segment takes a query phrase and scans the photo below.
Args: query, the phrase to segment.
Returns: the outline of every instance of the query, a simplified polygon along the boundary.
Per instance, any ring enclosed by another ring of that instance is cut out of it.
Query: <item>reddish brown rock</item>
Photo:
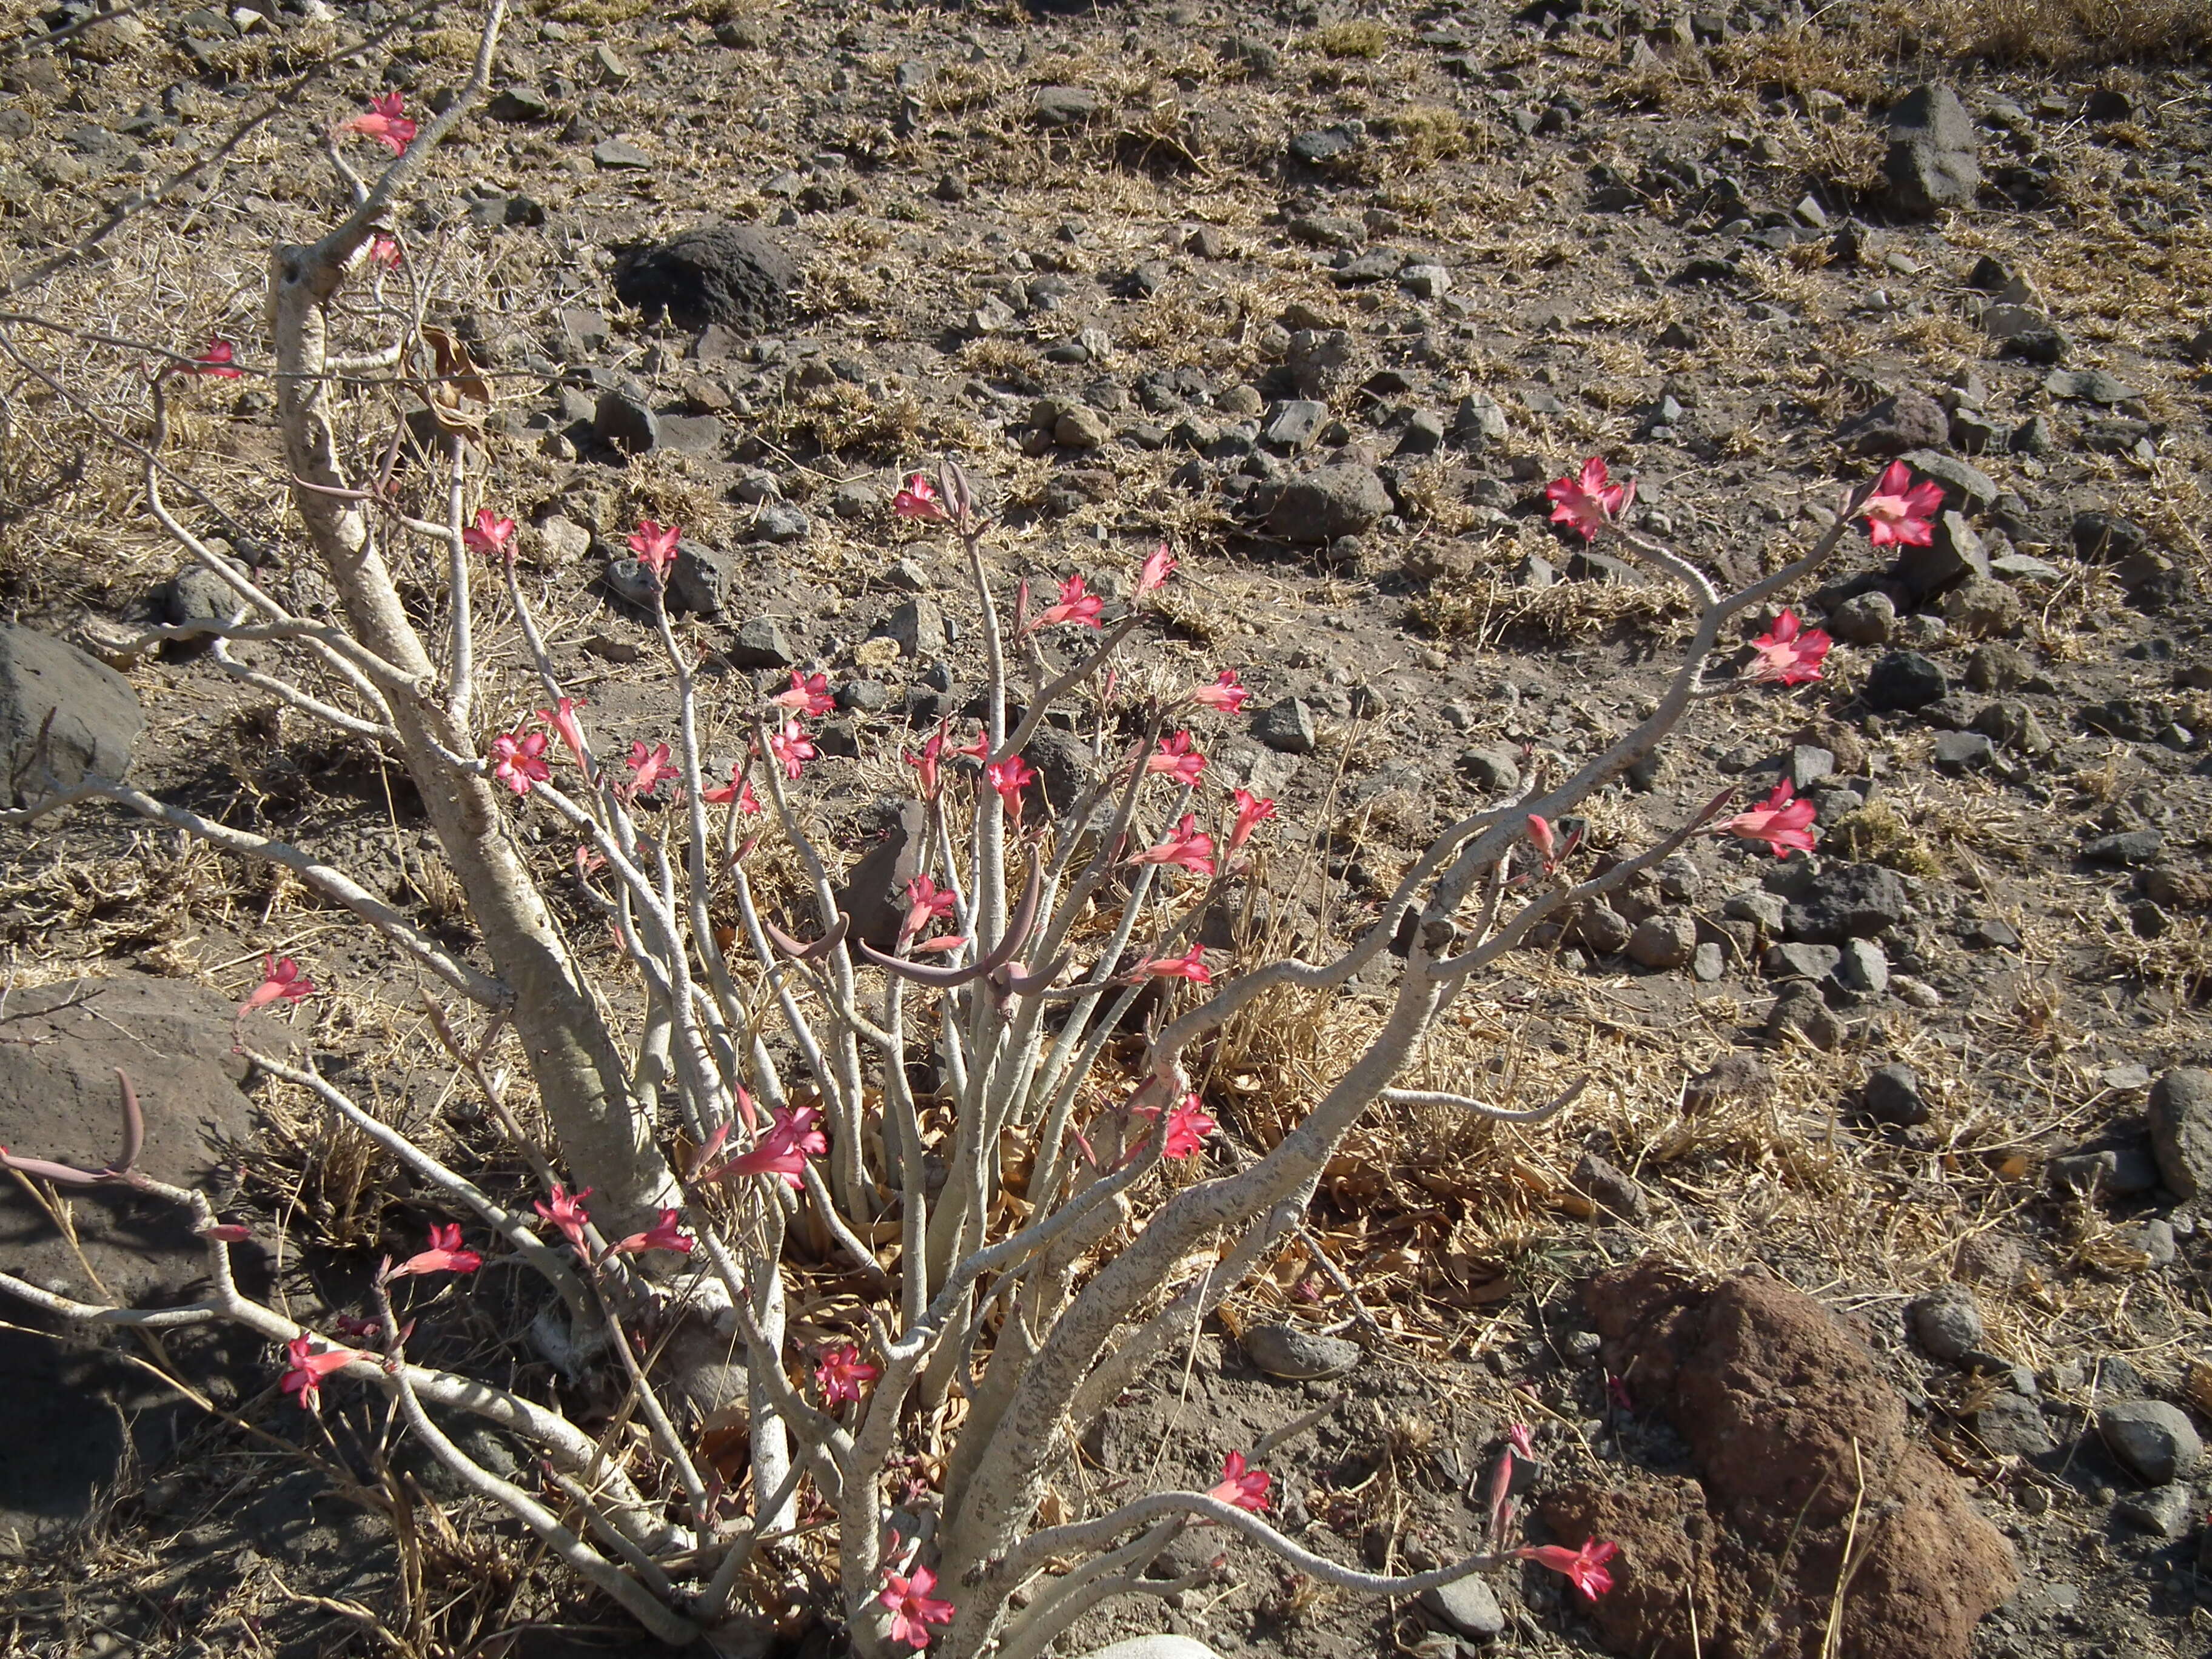
[[[1905,1410],[1863,1337],[1814,1299],[1772,1280],[1744,1273],[1708,1291],[1654,1259],[1592,1279],[1583,1292],[1611,1370],[1626,1377],[1639,1407],[1662,1414],[1692,1448],[1695,1480],[1641,1477],[1625,1491],[1567,1486],[1538,1504],[1538,1517],[1565,1542],[1604,1536],[1620,1544],[1615,1589],[1588,1611],[1607,1649],[1653,1659],[1817,1659],[1842,1577],[1841,1650],[1898,1659],[1966,1659],[1975,1624],[2013,1592],[2019,1577],[2008,1542],[1971,1506],[1962,1486],[1934,1455],[1908,1437]]]

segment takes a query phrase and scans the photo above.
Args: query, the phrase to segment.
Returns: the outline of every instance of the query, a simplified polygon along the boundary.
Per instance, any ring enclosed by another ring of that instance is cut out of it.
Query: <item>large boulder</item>
[[[660,243],[626,251],[615,271],[614,286],[618,298],[654,320],[664,313],[679,327],[699,331],[714,324],[751,335],[780,327],[790,316],[789,294],[799,280],[798,264],[763,233],[743,225],[709,225],[683,232]]]
[[[1697,1652],[1762,1654],[1772,1659],[1818,1659],[1849,1549],[1853,1561],[1842,1607],[1841,1651],[1898,1659],[1966,1659],[1978,1622],[2014,1593],[2020,1577],[2006,1538],[1977,1511],[1960,1481],[1911,1434],[1905,1407],[1863,1336],[1814,1299],[1778,1281],[1746,1273],[1708,1290],[1653,1257],[1593,1279],[1583,1289],[1608,1372],[1628,1377],[1638,1407],[1667,1420],[1688,1447],[1688,1473],[1664,1476],[1625,1471],[1602,1482],[1573,1482],[1544,1497],[1535,1513],[1561,1544],[1605,1537],[1620,1545],[1613,1588],[1585,1611],[1607,1650],[1645,1659],[1690,1659]]]
[[[128,1073],[142,1104],[146,1133],[136,1168],[169,1184],[206,1188],[250,1127],[250,1104],[240,1090],[248,1063],[232,1050],[233,1006],[208,988],[172,981],[130,976],[48,985],[10,995],[6,1043],[0,1045],[0,1145],[16,1153],[99,1170],[119,1155],[118,1066]],[[167,1408],[176,1394],[102,1351],[21,1330],[0,1332],[0,1399],[9,1402],[9,1433],[0,1437],[0,1532],[68,1522],[83,1514],[96,1486],[112,1480],[128,1418],[143,1460],[159,1455]],[[204,1292],[204,1250],[179,1207],[114,1187],[64,1188],[83,1263],[43,1209],[12,1176],[0,1180],[0,1271],[76,1299],[140,1306],[176,1305]],[[191,1376],[204,1378],[214,1363],[244,1367],[249,1381],[267,1354],[258,1340],[232,1331],[165,1333],[165,1345]],[[17,1326],[51,1327],[49,1316],[0,1291],[0,1318]],[[249,1294],[258,1287],[264,1261],[252,1244],[233,1247],[233,1261]],[[85,1276],[88,1264],[107,1292],[103,1297]],[[264,1042],[283,1033],[280,1026],[257,1033]]]
[[[1270,530],[1297,544],[1328,543],[1340,537],[1362,534],[1392,510],[1391,496],[1381,477],[1370,468],[1347,462],[1328,465],[1292,480],[1279,495],[1268,521]]]
[[[21,626],[0,623],[0,740],[8,753],[12,805],[26,805],[48,793],[39,750],[45,737],[44,768],[64,787],[78,783],[88,773],[118,780],[130,765],[132,750],[143,728],[143,716],[136,693],[121,675],[65,642]]]
[[[1906,213],[1928,214],[1939,209],[1970,207],[1980,185],[1979,145],[1973,119],[1953,88],[1942,82],[1918,85],[1905,94],[1889,112],[1889,139],[1885,167],[1893,204]]]

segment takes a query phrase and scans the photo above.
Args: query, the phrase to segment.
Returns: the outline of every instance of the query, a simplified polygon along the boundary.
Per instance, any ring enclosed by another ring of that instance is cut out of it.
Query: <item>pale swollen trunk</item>
[[[420,681],[421,696],[388,698],[405,766],[419,793],[438,841],[467,898],[490,962],[514,994],[510,1018],[564,1158],[579,1186],[595,1189],[594,1219],[613,1232],[650,1223],[659,1207],[680,1202],[677,1183],[653,1140],[651,1122],[635,1105],[623,1060],[503,824],[495,785],[487,776],[460,772],[439,754],[473,754],[474,738],[437,698],[434,667],[400,600],[359,506],[295,484],[292,496],[361,643]],[[279,373],[276,392],[289,464],[295,478],[330,489],[347,488],[325,404],[326,310],[355,250],[329,244],[280,246],[272,258],[269,310]]]

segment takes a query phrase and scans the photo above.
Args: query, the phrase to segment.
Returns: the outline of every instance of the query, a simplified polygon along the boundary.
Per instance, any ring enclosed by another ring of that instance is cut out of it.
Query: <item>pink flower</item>
[[[387,269],[396,268],[402,259],[402,249],[396,239],[387,235],[379,234],[372,237],[366,255],[368,263]]]
[[[370,111],[341,123],[338,131],[358,133],[386,144],[395,158],[404,155],[417,132],[417,124],[403,114],[403,95],[396,91],[372,100]]]
[[[461,1229],[458,1223],[441,1225],[433,1223],[428,1229],[428,1248],[406,1260],[389,1273],[390,1279],[444,1271],[464,1274],[477,1272],[483,1263],[479,1253],[461,1246]]]
[[[948,515],[936,491],[924,475],[918,472],[909,477],[904,488],[895,495],[892,504],[895,514],[902,518],[933,521],[945,521]]]
[[[589,771],[583,734],[574,710],[586,705],[584,700],[561,696],[555,709],[538,709],[537,715],[553,727],[580,769]]]
[[[1942,485],[1928,479],[1914,483],[1912,470],[1903,459],[1893,461],[1877,483],[1876,492],[1865,501],[1860,511],[1867,521],[1871,545],[1880,546],[1895,544],[1924,546],[1932,544],[1935,515],[1941,511],[1944,495]]]
[[[1555,834],[1549,822],[1539,815],[1528,814],[1526,820],[1530,837],[1547,872],[1553,868],[1557,856],[1557,844]]]
[[[673,1208],[662,1208],[654,1227],[627,1237],[610,1247],[610,1254],[633,1254],[656,1249],[686,1255],[693,1249],[696,1240],[680,1231],[678,1221],[679,1212]]]
[[[808,717],[818,717],[830,712],[835,707],[835,698],[828,692],[826,675],[819,673],[808,677],[795,669],[791,672],[791,686],[787,690],[769,699],[773,703]]]
[[[1238,788],[1232,793],[1237,811],[1228,838],[1228,849],[1234,852],[1244,846],[1261,823],[1274,819],[1278,816],[1276,804],[1272,798],[1259,798],[1245,788]]]
[[[637,529],[628,539],[628,544],[639,559],[665,586],[668,570],[674,562],[681,533],[680,526],[672,525],[664,527],[650,519],[641,520]]]
[[[1821,678],[1821,665],[1833,641],[1820,629],[1802,630],[1800,618],[1791,609],[1783,608],[1769,631],[1752,642],[1759,657],[1749,676],[1750,679],[1790,686]]]
[[[986,765],[985,773],[988,783],[1000,796],[1008,813],[1018,825],[1023,811],[1023,791],[1038,775],[1019,756]]]
[[[1225,1455],[1222,1480],[1209,1490],[1206,1495],[1232,1506],[1256,1514],[1267,1507],[1273,1478],[1266,1473],[1249,1468],[1243,1453],[1232,1450]]]
[[[926,740],[919,754],[907,753],[902,756],[905,763],[916,768],[920,789],[924,800],[935,800],[941,788],[940,767],[946,734],[940,729]]]
[[[1787,780],[1781,781],[1759,806],[1728,820],[1721,828],[1746,840],[1768,842],[1775,856],[1783,858],[1790,848],[1810,852],[1814,842],[1809,828],[1816,817],[1816,808],[1810,800],[1793,799],[1793,787]]]
[[[1605,1387],[1609,1404],[1619,1411],[1632,1413],[1634,1409],[1632,1397],[1625,1379],[1618,1375],[1608,1373],[1605,1378]]]
[[[1551,521],[1567,525],[1588,540],[1592,539],[1633,501],[1636,487],[1633,478],[1624,484],[1608,484],[1608,469],[1602,458],[1592,457],[1585,461],[1578,478],[1563,477],[1547,485],[1546,495],[1554,504]]]
[[[1237,713],[1251,696],[1249,690],[1240,685],[1236,670],[1226,670],[1220,672],[1213,685],[1196,687],[1184,695],[1184,700],[1196,705],[1230,714]]]
[[[1060,584],[1059,599],[1039,613],[1030,625],[1030,630],[1066,623],[1097,629],[1100,627],[1103,598],[1087,592],[1084,577],[1079,574],[1069,577]]]
[[[1161,588],[1176,568],[1177,562],[1166,543],[1162,542],[1143,563],[1133,597],[1133,603],[1140,603],[1149,594]]]
[[[508,552],[508,544],[516,529],[515,521],[495,514],[489,508],[481,508],[476,514],[473,525],[463,531],[462,538],[466,548],[493,556],[506,556]]]
[[[949,1624],[957,1612],[952,1603],[930,1596],[937,1581],[934,1571],[918,1564],[908,1577],[886,1570],[884,1575],[884,1587],[878,1599],[892,1612],[889,1635],[894,1642],[904,1642],[916,1650],[927,1648],[931,1639],[927,1626]]]
[[[519,795],[527,793],[534,782],[550,781],[550,768],[544,757],[549,744],[544,733],[517,732],[496,734],[492,740],[493,776]]]
[[[862,1385],[880,1376],[880,1369],[861,1360],[857,1346],[848,1343],[826,1350],[818,1359],[813,1374],[825,1403],[833,1404],[844,1401],[858,1401],[862,1396]]]
[[[802,1186],[805,1157],[827,1152],[827,1139],[819,1127],[820,1115],[813,1107],[803,1106],[775,1112],[769,1129],[763,1132],[749,1152],[722,1164],[701,1178],[709,1180],[759,1176],[776,1176],[795,1188]]]
[[[1162,740],[1158,750],[1147,761],[1146,769],[1149,774],[1170,775],[1185,786],[1194,787],[1197,787],[1206,763],[1206,756],[1193,748],[1191,735],[1188,731],[1178,731],[1170,737]]]
[[[952,890],[938,889],[932,878],[924,873],[910,878],[905,887],[908,906],[898,938],[901,946],[926,931],[933,921],[950,916],[956,908],[957,896]]]
[[[732,781],[729,785],[702,789],[701,800],[711,805],[724,805],[735,800],[738,811],[744,815],[755,815],[763,811],[752,790],[749,780],[741,778],[742,763],[732,765]]]
[[[1174,958],[1162,957],[1146,961],[1135,971],[1139,976],[1162,979],[1181,977],[1197,984],[1210,984],[1210,971],[1204,963],[1202,948],[1195,943],[1183,957]]]
[[[315,993],[316,987],[303,976],[298,963],[289,956],[280,960],[264,951],[264,977],[238,1009],[239,1018],[280,1000],[297,1002]]]
[[[664,742],[649,747],[641,740],[635,740],[626,764],[631,775],[628,787],[633,793],[641,796],[651,793],[663,779],[674,776],[676,770],[669,745]]]
[[[1618,1554],[1618,1546],[1612,1542],[1592,1540],[1573,1551],[1559,1546],[1528,1547],[1512,1552],[1516,1559],[1532,1560],[1569,1578],[1586,1600],[1593,1601],[1613,1587],[1613,1577],[1604,1565]]]
[[[592,1194],[593,1188],[583,1188],[571,1196],[558,1182],[552,1184],[550,1200],[533,1200],[533,1209],[567,1238],[579,1257],[588,1265],[591,1259],[584,1234],[589,1218],[582,1201]]]
[[[1195,1092],[1188,1093],[1169,1114],[1163,1151],[1167,1158],[1181,1159],[1199,1152],[1205,1138],[1218,1127],[1215,1121],[1204,1110]]]
[[[1194,875],[1209,877],[1214,874],[1214,841],[1211,836],[1196,829],[1194,814],[1184,813],[1176,829],[1166,838],[1133,857],[1133,863],[1181,866]]]
[[[198,1231],[198,1236],[226,1243],[244,1243],[252,1237],[251,1228],[244,1224],[216,1223]]]
[[[1524,1460],[1533,1463],[1537,1461],[1533,1448],[1533,1431],[1528,1424],[1516,1423],[1509,1426],[1506,1432],[1507,1441],[1513,1452]]]
[[[818,754],[816,745],[799,726],[795,719],[787,719],[780,729],[769,733],[769,744],[771,754],[781,768],[787,779],[794,781],[800,776],[804,763]]]
[[[282,1391],[298,1394],[302,1408],[319,1412],[320,1385],[323,1379],[356,1361],[371,1358],[369,1355],[336,1345],[317,1351],[313,1345],[316,1340],[304,1334],[286,1344],[286,1355],[291,1364],[282,1377]]]
[[[179,372],[198,375],[218,378],[240,378],[243,371],[234,365],[234,349],[231,342],[219,338],[212,339],[199,357],[181,367]]]

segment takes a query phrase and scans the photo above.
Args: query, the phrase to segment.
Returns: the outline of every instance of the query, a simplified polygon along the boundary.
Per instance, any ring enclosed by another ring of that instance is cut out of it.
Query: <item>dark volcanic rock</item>
[[[143,728],[143,717],[135,691],[122,676],[63,641],[10,623],[0,623],[0,739],[8,755],[12,804],[23,805],[46,794],[50,787],[41,768],[62,786],[74,785],[89,773],[119,780],[130,766],[133,748]]]
[[[686,231],[659,244],[629,251],[618,264],[613,282],[617,296],[653,319],[665,314],[679,327],[696,331],[716,323],[751,334],[781,326],[790,317],[789,294],[799,277],[798,265],[762,232],[747,227],[714,224]]]
[[[1971,205],[1981,182],[1978,138],[1972,118],[1950,85],[1938,82],[1917,86],[1900,99],[1889,112],[1889,146],[1885,165],[1893,204],[1906,212],[1919,214]]]

